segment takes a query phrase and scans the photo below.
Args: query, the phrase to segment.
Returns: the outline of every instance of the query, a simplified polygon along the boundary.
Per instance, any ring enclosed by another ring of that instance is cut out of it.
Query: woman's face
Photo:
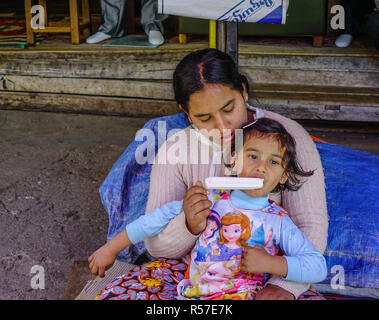
[[[224,85],[218,84],[206,84],[202,90],[192,94],[189,99],[189,104],[188,116],[195,126],[199,129],[204,129],[212,135],[211,130],[217,129],[221,139],[221,144],[224,145],[230,144],[234,136],[234,130],[239,129],[247,122],[247,110],[245,104],[245,100],[247,100],[247,94],[242,95],[239,91]]]

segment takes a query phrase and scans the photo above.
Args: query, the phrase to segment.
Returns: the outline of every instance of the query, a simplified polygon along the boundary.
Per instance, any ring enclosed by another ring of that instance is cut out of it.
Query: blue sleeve
[[[282,222],[280,240],[280,247],[285,253],[285,258],[287,262],[288,268],[287,276],[282,279],[305,283],[315,283],[323,281],[327,275],[327,268],[324,256],[317,251],[312,244],[306,237],[297,227],[288,216],[284,215]]]
[[[154,236],[158,234],[166,227],[169,222],[183,210],[182,207],[183,201],[172,201],[159,208],[158,208],[151,212],[143,215],[126,226],[127,235],[132,243],[135,244],[142,241],[147,238]]]

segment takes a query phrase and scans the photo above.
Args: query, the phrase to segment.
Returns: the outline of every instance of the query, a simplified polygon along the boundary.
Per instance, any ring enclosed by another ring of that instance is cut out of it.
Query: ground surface
[[[84,260],[106,240],[108,217],[101,204],[98,191],[100,185],[114,163],[134,137],[136,131],[149,119],[137,118],[14,111],[1,110],[0,116],[0,299],[63,299],[73,261]],[[378,135],[350,134],[313,130],[312,133],[331,142],[335,142],[379,153]],[[35,274],[30,271],[34,265],[43,266],[45,273],[45,290],[32,289],[31,282]]]
[[[134,137],[136,131],[145,123],[147,119],[140,119],[62,114],[9,111],[0,111],[0,275],[0,299],[62,299],[71,265],[74,260],[86,260],[89,254],[106,241],[108,218],[100,202],[98,189],[115,161]],[[45,290],[35,290],[31,288],[31,279],[38,273],[31,274],[31,268],[35,265],[43,266],[45,273]]]

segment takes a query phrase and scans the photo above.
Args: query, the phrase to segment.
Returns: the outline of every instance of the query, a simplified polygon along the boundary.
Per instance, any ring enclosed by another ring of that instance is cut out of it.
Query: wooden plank
[[[70,33],[71,31],[71,27],[69,26],[48,26],[42,29],[38,28],[34,29],[34,32],[37,33]]]
[[[122,79],[92,79],[70,78],[43,77],[25,76],[13,76],[7,75],[5,79],[6,90],[30,92],[60,93],[128,97],[173,100],[174,96],[170,79],[165,81]],[[256,94],[258,98],[287,99],[318,101],[333,101],[343,103],[363,104],[367,103],[379,105],[379,88],[375,87],[369,88],[355,87],[311,86],[305,86],[290,84],[286,84],[254,83],[251,88],[252,95]]]
[[[172,79],[172,74],[177,64],[187,52],[181,51],[171,52],[151,50],[147,51],[104,51],[105,46],[101,46],[90,51],[70,53],[62,51],[58,53],[25,50],[29,53],[12,52],[7,50],[6,55],[0,50],[0,70],[1,74],[28,75],[51,75],[55,72],[55,77],[116,78],[123,79],[127,78],[144,79],[163,79],[168,80]],[[335,71],[347,73],[349,77],[341,82],[350,87],[349,79],[354,78],[354,72],[367,72],[367,76],[372,73],[372,78],[379,77],[379,59],[371,57],[357,57],[301,56],[273,56],[258,54],[256,55],[240,55],[239,62],[241,72],[245,74],[245,70],[252,70],[250,79],[254,82],[260,82],[254,75],[255,70],[263,70],[267,73],[274,69],[276,73],[282,73],[274,82],[285,81],[289,76],[283,73],[287,70],[292,70],[291,78],[298,71],[302,73],[301,85],[305,77],[308,70],[318,72],[328,71],[328,78],[333,77]],[[304,83],[312,84],[311,79]],[[80,46],[86,47],[86,43]]]
[[[162,99],[173,100],[172,84],[167,82],[149,81],[150,80],[141,81],[125,80],[103,79],[58,78],[52,77],[15,76],[7,76],[6,85],[8,89],[13,91],[54,93],[75,94],[91,95],[112,96],[156,99]]]
[[[336,103],[311,101],[287,100],[282,100],[260,99],[260,104],[256,105],[258,107],[275,112],[294,119],[319,120],[346,121],[379,122],[379,105],[368,105],[364,106],[360,105],[343,105]]]
[[[51,112],[60,112],[109,115],[157,117],[180,112],[175,101],[113,97],[60,94],[30,93],[9,91],[9,92],[0,91],[0,110],[23,110]],[[270,99],[260,99],[260,103],[251,101],[252,104],[263,109],[270,110],[294,119],[320,120],[379,122],[379,105],[346,105],[335,103],[325,102],[278,99],[274,100]]]
[[[25,110],[32,111],[55,112],[71,113],[92,114],[112,115],[144,117],[158,117],[164,115],[173,114],[179,112],[176,102],[159,100],[111,97],[91,96],[60,94],[55,94],[8,92],[1,91],[0,94],[0,110]]]
[[[379,88],[379,72],[372,72],[358,71],[352,72],[348,70],[304,70],[296,69],[266,68],[252,68],[248,67],[243,69],[244,74],[245,74],[256,83],[262,83],[275,85],[278,84],[287,84],[300,85],[307,83],[317,86],[327,85],[335,87],[340,86],[344,88],[347,84],[352,87],[362,87]]]

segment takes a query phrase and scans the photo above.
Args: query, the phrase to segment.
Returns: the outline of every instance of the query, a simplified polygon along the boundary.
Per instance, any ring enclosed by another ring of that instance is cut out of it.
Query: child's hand
[[[89,266],[90,270],[93,275],[99,275],[100,277],[104,277],[105,273],[106,269],[107,270],[113,265],[117,255],[108,247],[108,244],[105,244],[97,250],[88,258]]]
[[[210,208],[212,203],[208,199],[207,192],[205,188],[203,188],[202,184],[199,180],[195,185],[188,190],[184,198],[183,203],[183,209],[186,217],[186,221],[187,227],[191,233],[196,235],[203,231],[206,227],[207,222],[207,218],[210,212]]]
[[[272,256],[266,252],[265,248],[255,245],[257,246],[245,246],[241,261],[241,271],[252,273],[267,273],[269,269],[270,263],[272,263]]]
[[[252,273],[268,273],[278,275],[284,277],[287,275],[287,263],[285,258],[280,256],[273,256],[266,252],[264,248],[260,246],[245,246],[241,261],[241,271]]]

